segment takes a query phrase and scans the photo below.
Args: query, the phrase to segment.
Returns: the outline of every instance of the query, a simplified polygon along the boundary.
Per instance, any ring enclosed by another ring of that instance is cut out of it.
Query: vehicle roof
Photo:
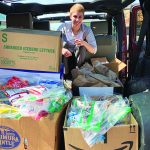
[[[75,3],[80,3],[84,6],[86,11],[105,12],[112,14],[116,13],[120,11],[124,8],[126,7],[133,2],[135,1],[133,0],[90,0],[84,1],[86,0],[80,0],[76,1],[74,0],[70,2],[66,3],[61,3],[63,2],[57,3],[43,3],[46,1],[40,1],[37,3],[36,4],[34,0],[33,2],[30,0],[31,2],[27,1],[17,0],[3,0],[5,1],[0,0],[0,13],[7,15],[7,14],[14,13],[18,13],[31,12],[33,16],[36,16],[45,14],[60,13],[68,12],[69,8]],[[11,2],[11,5],[7,5],[10,4]]]

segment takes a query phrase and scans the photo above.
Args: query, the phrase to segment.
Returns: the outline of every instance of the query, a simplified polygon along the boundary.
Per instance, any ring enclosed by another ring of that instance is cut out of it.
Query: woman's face
[[[77,28],[81,28],[79,27],[81,26],[84,16],[82,12],[75,12],[71,14],[70,18],[72,22],[72,26]]]

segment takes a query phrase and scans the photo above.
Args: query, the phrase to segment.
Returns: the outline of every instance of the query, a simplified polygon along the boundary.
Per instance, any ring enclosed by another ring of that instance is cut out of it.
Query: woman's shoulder
[[[63,22],[58,28],[58,30],[62,31],[60,30],[65,30],[70,28],[70,22]]]
[[[82,25],[82,30],[85,32],[89,32],[87,31],[91,30],[91,27],[86,25],[84,22]]]
[[[64,28],[65,24],[64,26],[64,23],[61,23],[58,28],[57,30],[60,31]]]
[[[92,27],[88,26],[84,23],[82,25],[82,30],[84,34],[85,37],[89,35],[90,34],[91,34],[92,29],[90,28]]]

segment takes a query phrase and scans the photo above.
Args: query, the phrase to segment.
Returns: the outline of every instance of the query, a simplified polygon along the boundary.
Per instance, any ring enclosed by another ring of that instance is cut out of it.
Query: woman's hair
[[[70,15],[75,12],[82,12],[84,15],[84,12],[85,10],[83,5],[78,3],[74,4],[70,9]]]

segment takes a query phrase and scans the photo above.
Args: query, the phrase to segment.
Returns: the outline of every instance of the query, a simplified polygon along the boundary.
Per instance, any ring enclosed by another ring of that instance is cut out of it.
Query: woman
[[[97,50],[97,47],[95,38],[93,33],[90,27],[87,26],[82,22],[84,18],[84,9],[83,5],[79,4],[74,4],[70,9],[70,18],[71,22],[66,22],[61,25],[58,29],[60,31],[62,31],[63,48],[62,49],[63,60],[65,68],[65,74],[68,74],[66,75],[71,76],[71,70],[75,68],[76,68],[76,66],[80,67],[85,61],[86,51],[87,51],[92,54],[95,54]]]

